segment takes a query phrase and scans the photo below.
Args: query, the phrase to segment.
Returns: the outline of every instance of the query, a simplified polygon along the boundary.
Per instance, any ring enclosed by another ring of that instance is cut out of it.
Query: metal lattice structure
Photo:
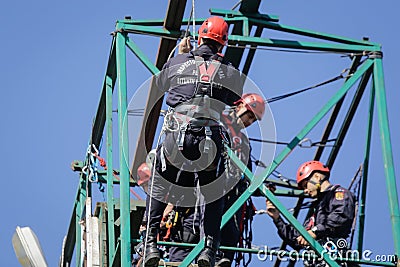
[[[67,235],[64,243],[60,266],[70,266],[75,250],[76,266],[82,266],[84,261],[88,266],[131,266],[132,247],[137,241],[137,231],[144,212],[144,203],[130,200],[130,187],[136,185],[131,174],[145,158],[146,152],[152,148],[160,111],[163,99],[155,100],[157,92],[149,91],[141,133],[137,145],[133,161],[129,167],[123,159],[128,159],[128,154],[127,92],[126,51],[132,51],[152,74],[158,73],[181,35],[181,28],[188,23],[188,19],[183,19],[186,0],[170,1],[166,18],[158,20],[133,20],[129,18],[117,21],[98,107],[90,139],[91,146],[83,162],[74,162],[73,167],[76,171],[80,171],[80,182]],[[233,153],[228,154],[252,183],[223,216],[221,228],[258,188],[274,204],[284,217],[309,243],[318,256],[322,256],[330,266],[339,266],[339,261],[334,261],[324,254],[322,246],[311,237],[297,219],[304,197],[296,189],[295,185],[274,180],[271,175],[290,153],[320,121],[325,115],[331,112],[321,140],[328,140],[346,96],[352,87],[357,87],[351,103],[335,140],[335,144],[342,144],[369,81],[371,81],[368,123],[364,156],[364,170],[361,185],[357,249],[361,251],[363,247],[365,204],[373,116],[375,105],[378,113],[380,133],[393,235],[396,255],[400,255],[400,219],[386,102],[382,63],[382,54],[380,45],[364,40],[357,40],[320,33],[280,24],[278,17],[259,13],[260,0],[243,0],[240,5],[239,11],[210,9],[210,14],[223,16],[228,23],[233,26],[229,38],[229,45],[224,56],[236,66],[244,62],[241,72],[248,74],[256,49],[251,49],[244,58],[245,47],[271,47],[305,51],[340,52],[354,54],[347,78],[342,86],[274,159],[270,166],[260,175],[254,176]],[[106,202],[97,204],[92,215],[92,188],[89,175],[85,170],[92,162],[91,156],[102,140],[104,134],[106,138],[107,170],[97,170],[96,174],[99,181],[107,184]],[[161,37],[156,63],[154,65],[133,41],[133,35],[148,35]],[[294,212],[290,213],[274,194],[265,186],[264,181],[274,182],[277,186],[288,186],[289,190],[278,190],[280,195],[288,195],[299,199]],[[261,37],[264,29],[279,31],[299,36],[315,38],[316,42],[292,41]],[[181,265],[188,266],[198,254],[204,245],[204,240],[197,244],[179,244],[183,246],[193,247],[192,251]],[[118,130],[118,150],[119,166],[113,166],[113,130],[116,126]],[[112,120],[113,104],[113,93],[118,93],[118,121],[115,125]],[[330,150],[327,165],[332,168],[341,146],[337,145]],[[368,265],[396,266],[395,263],[380,263],[346,259]],[[326,148],[320,145],[315,152],[314,159],[319,161]],[[119,200],[114,197],[113,185],[119,185]],[[255,253],[259,251],[250,249],[240,249],[244,252]],[[202,24],[203,18],[194,20],[197,25]],[[236,247],[223,249],[240,250]],[[280,262],[276,261],[274,266],[279,266]],[[282,243],[281,248],[285,248],[286,244]],[[120,180],[115,179],[118,173]]]

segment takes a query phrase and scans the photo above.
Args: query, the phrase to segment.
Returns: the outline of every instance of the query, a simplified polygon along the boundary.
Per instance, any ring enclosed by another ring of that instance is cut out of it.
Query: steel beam
[[[112,87],[115,82],[110,76],[106,76],[106,123],[107,127],[106,134],[107,161],[108,162],[107,171],[107,216],[108,236],[107,240],[108,246],[108,262],[112,262],[115,254],[115,242],[114,219],[114,193],[113,182],[114,178],[113,169],[113,128],[112,115],[113,104],[112,98],[113,89]]]
[[[362,252],[363,244],[364,233],[365,215],[365,205],[366,201],[367,185],[369,166],[370,151],[372,134],[373,117],[374,113],[375,96],[375,92],[374,83],[372,83],[370,95],[370,99],[368,116],[367,129],[366,142],[364,155],[363,170],[363,174],[361,184],[361,192],[359,200],[358,218],[359,218],[358,223],[359,223],[358,228],[357,250],[360,254]]]
[[[131,172],[135,173],[138,166],[144,161],[148,151],[152,148],[160,112],[163,100],[163,97],[159,97],[159,90],[149,90],[144,113],[144,118],[140,134],[138,139],[133,161],[131,165]],[[168,6],[167,13],[163,27],[169,31],[179,31],[181,25],[186,4],[186,0],[170,0]],[[173,40],[162,38],[160,42],[155,66],[160,70],[166,62],[170,53],[176,44],[176,40]]]
[[[113,83],[110,88],[114,88],[116,77],[116,65],[115,56],[116,58],[115,49],[115,38],[113,38],[108,61],[107,68],[101,92],[101,95],[92,129],[91,138],[91,144],[94,144],[98,149],[102,138],[105,124],[106,116],[106,99],[107,77],[110,77],[112,79]]]
[[[372,45],[369,43],[355,44],[337,43],[314,42],[285,40],[279,39],[274,39],[262,37],[253,37],[242,35],[244,19],[238,23],[235,26],[239,25],[228,38],[231,45],[250,45],[280,48],[305,50],[327,52],[352,53],[366,53],[376,51],[380,51],[380,45]],[[124,30],[128,32],[152,35],[166,38],[167,37],[173,39],[168,41],[174,41],[178,39],[180,35],[180,32],[176,30],[160,29],[149,26],[131,25],[124,25]],[[233,55],[236,53],[230,52],[233,48],[242,50],[245,48],[237,47],[238,48],[229,47],[226,52],[226,57],[236,68],[240,62]]]
[[[397,188],[393,159],[388,117],[387,110],[386,94],[385,90],[382,60],[381,58],[376,58],[375,61],[373,75],[374,73],[374,84],[376,92],[376,100],[379,122],[379,126],[382,148],[385,175],[388,195],[390,215],[392,226],[395,251],[395,255],[400,255],[400,218]],[[398,263],[400,264],[400,258]]]
[[[344,139],[346,135],[351,123],[360,102],[372,72],[372,68],[368,69],[362,77],[356,92],[343,122],[337,136],[332,149],[327,160],[326,164],[331,170],[333,167],[333,165],[342,145]]]
[[[278,39],[274,39],[257,37],[249,37],[237,35],[230,35],[229,37],[230,43],[237,44],[246,44],[270,47],[305,50],[327,52],[353,53],[360,53],[372,51],[379,51],[381,47],[377,46],[373,46],[353,44],[341,44],[312,42],[300,41],[295,41]]]
[[[335,106],[325,127],[323,134],[321,138],[322,142],[324,142],[324,140],[328,140],[333,128],[340,110],[343,104],[346,94]],[[360,63],[361,57],[362,56],[356,56],[353,60],[351,66],[349,70],[349,74],[353,74],[356,70]],[[325,148],[325,146],[319,146],[316,151],[315,155],[314,156],[314,160],[315,160],[319,161]],[[350,76],[345,79],[348,80]]]
[[[131,267],[131,245],[130,238],[125,238],[130,235],[130,188],[129,183],[130,179],[130,175],[128,163],[128,131],[127,108],[127,93],[126,60],[126,33],[116,32],[116,58],[118,89],[118,113],[119,155],[120,177],[120,193],[121,213],[120,217],[121,221],[120,227],[121,239],[121,267]],[[121,26],[117,24],[117,30]]]

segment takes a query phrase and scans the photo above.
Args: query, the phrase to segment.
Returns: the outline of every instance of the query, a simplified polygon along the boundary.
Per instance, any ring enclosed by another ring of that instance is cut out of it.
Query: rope
[[[309,138],[305,138],[299,142],[298,145],[299,147],[304,148],[310,148],[315,146],[319,147],[323,146],[324,147],[332,147],[336,145],[327,145],[326,143],[335,141],[338,139],[329,139],[324,141],[324,140],[316,142],[311,142],[313,141]],[[266,143],[281,145],[288,145],[291,143],[287,142],[283,142],[268,140],[259,139],[255,138],[249,138],[249,141],[252,141]]]
[[[194,0],[193,0],[192,5],[192,7],[190,15],[187,26],[185,32],[183,36],[183,39],[187,37],[189,32],[190,22],[193,21],[193,34],[195,31],[195,27],[194,10]],[[172,50],[169,55],[167,59],[168,62],[173,55],[175,51],[179,46],[180,43],[178,42],[177,44]],[[179,40],[180,39],[176,40],[179,41]],[[193,20],[192,18],[193,16]]]
[[[235,10],[242,2],[242,0],[239,0],[231,9],[231,10]]]
[[[154,178],[156,164],[157,158],[157,157],[154,158],[154,162],[152,166],[152,170],[150,179],[151,183],[150,188],[150,192],[149,199],[150,197],[148,211],[147,215],[146,232],[144,243],[143,262],[145,262],[146,256],[146,249],[149,232],[150,224],[150,216],[151,206],[152,201],[151,200],[153,196]],[[162,133],[163,135],[163,129],[157,140],[156,148],[157,146],[158,148],[161,139]]]
[[[274,97],[268,99],[264,102],[270,103],[287,98],[309,90],[314,89],[316,88],[344,78],[350,77],[351,75],[344,76],[343,74],[348,71],[348,69],[344,69],[339,75],[330,79],[312,86],[299,90],[289,93]]]
[[[193,18],[193,24],[192,26],[193,28],[192,31],[194,35],[196,31],[195,26],[195,0],[192,0],[192,9],[191,14]],[[194,42],[194,43],[194,47],[196,50],[197,46],[196,42]]]
[[[283,142],[268,140],[259,139],[255,138],[249,138],[249,141],[253,141],[258,142],[268,143],[280,145],[287,145],[290,143],[286,142]]]
[[[292,182],[297,183],[297,181],[293,179],[291,179],[283,175],[279,172],[276,170],[275,170],[270,174],[273,176],[284,182]]]

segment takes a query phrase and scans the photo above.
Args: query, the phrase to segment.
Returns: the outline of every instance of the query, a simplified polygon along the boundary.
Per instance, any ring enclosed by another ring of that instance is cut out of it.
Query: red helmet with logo
[[[265,112],[265,102],[263,98],[259,94],[253,93],[247,93],[242,96],[243,97],[234,103],[235,104],[244,103],[246,107],[249,111],[253,112],[257,119],[257,120],[261,120]]]
[[[222,45],[226,45],[226,44],[228,40],[228,25],[223,18],[215,16],[209,18],[205,20],[199,29],[198,44],[200,44],[202,38],[208,38],[214,40]]]
[[[143,163],[138,167],[137,172],[138,180],[137,182],[139,186],[143,184],[144,183],[148,182],[150,180],[151,172],[151,171],[147,163]]]
[[[304,163],[299,167],[299,168],[296,175],[297,184],[299,185],[302,181],[308,178],[313,172],[318,171],[324,173],[329,174],[330,172],[329,168],[319,161],[309,161]]]

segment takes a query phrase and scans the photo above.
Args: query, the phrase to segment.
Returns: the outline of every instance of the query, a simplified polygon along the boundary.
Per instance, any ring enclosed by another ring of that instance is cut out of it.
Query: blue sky
[[[0,101],[0,110],[4,117],[0,135],[2,141],[3,187],[1,198],[3,205],[0,233],[0,266],[19,266],[11,244],[11,239],[16,226],[30,226],[39,238],[49,266],[57,266],[60,254],[62,241],[69,225],[79,176],[71,171],[70,164],[73,160],[83,160],[89,139],[91,126],[97,107],[111,43],[110,33],[114,30],[116,20],[130,14],[133,19],[147,19],[164,18],[168,1],[76,1],[60,2],[43,0],[31,2],[12,1],[4,2],[0,11],[1,58],[0,69],[3,92]],[[367,36],[374,42],[382,44],[384,56],[384,67],[394,163],[399,176],[400,128],[397,117],[399,96],[398,84],[399,54],[398,16],[399,4],[394,1],[385,1],[376,5],[376,1],[347,1],[341,0],[333,2],[311,0],[307,1],[263,1],[259,10],[263,13],[279,15],[281,24],[358,39]],[[311,55],[258,51],[248,75],[267,97],[273,96],[310,86],[335,76],[350,65],[350,61],[337,55]],[[375,119],[374,124],[366,214],[366,225],[365,248],[372,250],[374,254],[393,254],[394,250],[381,152],[378,123]],[[270,105],[275,121],[278,141],[289,141],[312,117],[342,84],[341,80],[328,86]],[[360,109],[357,114],[332,171],[332,181],[347,186],[361,162],[365,140],[368,93],[363,97]],[[279,246],[280,242],[270,218],[259,216],[254,220],[255,245]],[[312,158],[314,150],[297,148],[278,169],[284,176],[293,177],[299,164]],[[130,96],[151,74],[132,56],[128,56],[131,66],[128,82]],[[207,17],[209,8],[231,9],[237,1],[205,1],[196,1],[196,17]],[[131,37],[154,62],[159,41],[153,37]],[[308,136],[314,141],[318,141],[324,122]],[[294,39],[288,35],[281,35],[265,30],[264,37]],[[264,208],[264,199],[255,199],[255,206],[260,209]],[[253,258],[252,266],[258,266],[262,263]],[[294,202],[285,200],[287,206],[292,207]]]

